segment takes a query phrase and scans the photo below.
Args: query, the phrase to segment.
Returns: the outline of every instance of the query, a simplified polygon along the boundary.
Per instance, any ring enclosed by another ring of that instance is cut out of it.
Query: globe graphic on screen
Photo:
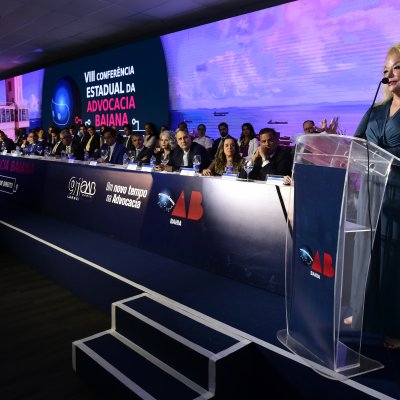
[[[72,124],[75,116],[80,114],[80,98],[79,91],[75,82],[69,77],[62,77],[57,83],[54,90],[51,103],[52,117],[55,124],[59,126],[65,126],[69,124]]]

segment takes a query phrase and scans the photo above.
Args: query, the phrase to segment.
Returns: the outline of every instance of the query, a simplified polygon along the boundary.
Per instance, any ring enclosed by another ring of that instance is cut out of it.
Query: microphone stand
[[[370,226],[370,252],[372,257],[373,244],[373,240],[372,219],[371,215],[370,192],[370,169],[369,146],[369,142],[366,135],[366,132],[372,111],[374,105],[380,88],[381,84],[385,84],[389,83],[389,79],[385,77],[380,81],[375,94],[374,98],[370,107],[367,113],[367,119],[366,117],[365,127],[362,133],[356,137],[366,140],[367,160],[367,190],[368,214]]]
[[[356,137],[364,139],[368,141],[366,137],[366,132],[368,125],[369,121],[372,111],[374,105],[380,88],[381,84],[387,84],[389,83],[389,79],[387,78],[383,78],[379,83],[371,105],[369,109],[368,109],[366,121],[364,130],[363,131],[361,134],[354,136]]]

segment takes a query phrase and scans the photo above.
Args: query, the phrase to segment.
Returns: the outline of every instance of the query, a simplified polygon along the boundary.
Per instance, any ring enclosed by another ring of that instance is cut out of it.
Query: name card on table
[[[284,177],[279,175],[267,175],[266,180],[266,184],[278,186],[283,186],[284,184]]]
[[[222,179],[231,180],[236,180],[237,178],[237,174],[231,173],[225,173],[222,175]]]
[[[75,159],[73,158],[69,158],[68,161],[68,163],[74,163],[75,161]]]
[[[97,161],[95,160],[93,160],[89,162],[89,165],[92,166],[97,166]]]
[[[180,175],[185,176],[195,176],[196,172],[193,168],[188,168],[184,167],[186,168],[181,168],[180,173]]]
[[[142,165],[141,171],[144,172],[153,172],[154,170],[153,166],[149,165]]]
[[[138,168],[138,164],[135,162],[130,162],[127,167],[127,170],[137,170]]]

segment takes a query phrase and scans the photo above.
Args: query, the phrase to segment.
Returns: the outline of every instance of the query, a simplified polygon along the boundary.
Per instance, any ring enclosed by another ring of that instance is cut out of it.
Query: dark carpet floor
[[[68,291],[19,261],[0,247],[0,400],[23,399],[35,400],[44,399],[60,400],[67,399],[99,399],[99,395],[73,372],[72,368],[71,345],[74,340],[80,339],[110,328],[110,317],[94,307],[78,298]]]

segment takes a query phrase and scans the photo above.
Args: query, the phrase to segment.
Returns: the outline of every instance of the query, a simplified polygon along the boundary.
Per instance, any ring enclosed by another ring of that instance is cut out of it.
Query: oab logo
[[[194,221],[198,221],[202,218],[204,214],[204,210],[202,206],[202,193],[198,191],[191,191],[188,209],[186,206],[185,192],[183,190],[176,202],[174,201],[168,193],[164,192],[158,194],[158,204],[160,208],[167,212],[171,212],[170,224],[175,225],[182,226],[182,219],[186,219]]]
[[[335,274],[335,271],[333,267],[333,260],[332,256],[328,253],[322,252],[322,261],[318,250],[313,257],[311,249],[307,246],[302,246],[300,249],[300,259],[305,266],[311,268],[310,275],[320,280],[322,275],[328,278],[333,278]]]
[[[87,181],[82,178],[73,177],[69,180],[68,187],[69,193],[67,198],[77,201],[81,198],[85,198],[90,199],[95,195],[96,191],[96,183],[92,181]]]

